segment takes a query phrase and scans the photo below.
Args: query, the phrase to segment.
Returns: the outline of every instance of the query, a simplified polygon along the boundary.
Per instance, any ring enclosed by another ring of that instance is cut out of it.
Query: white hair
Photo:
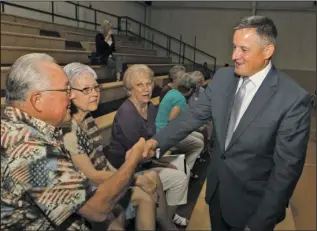
[[[97,79],[97,75],[95,71],[90,67],[84,64],[76,62],[74,62],[69,64],[64,67],[64,70],[67,76],[71,86],[73,86],[75,80],[78,79],[83,76],[88,75],[93,77],[96,79]]]
[[[10,69],[7,75],[6,82],[6,99],[7,103],[14,101],[22,101],[22,102],[26,100],[26,96],[29,91],[34,90],[39,91],[47,89],[50,85],[50,81],[48,77],[48,73],[46,73],[40,68],[39,63],[42,61],[57,63],[56,62],[53,57],[43,53],[30,53],[22,56],[16,60]]]
[[[198,83],[200,81],[205,81],[204,75],[199,71],[195,71],[190,74],[196,83]]]

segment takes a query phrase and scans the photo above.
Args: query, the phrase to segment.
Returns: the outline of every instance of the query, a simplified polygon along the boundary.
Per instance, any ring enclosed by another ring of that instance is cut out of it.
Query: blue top
[[[181,113],[185,111],[187,107],[186,100],[184,96],[177,90],[176,89],[173,89],[169,90],[160,103],[159,106],[158,112],[156,118],[156,130],[158,131],[164,127],[168,124],[168,121],[169,115],[173,107],[177,106],[181,108]]]

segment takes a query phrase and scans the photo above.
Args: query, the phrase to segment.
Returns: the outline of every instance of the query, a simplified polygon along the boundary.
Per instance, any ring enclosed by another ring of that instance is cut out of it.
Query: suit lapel
[[[265,108],[268,102],[275,93],[276,92],[277,78],[277,72],[274,67],[273,65],[272,67],[266,78],[265,78],[255,95],[247,109],[241,119],[234,133],[233,134],[231,141],[228,146],[227,151],[243,133],[251,122],[252,122],[261,111],[261,110]]]
[[[225,143],[227,128],[229,120],[230,112],[231,107],[233,103],[235,94],[239,79],[239,76],[235,75],[234,76],[228,86],[225,90],[223,99],[224,99],[220,104],[222,108],[219,111],[219,122],[220,120],[218,132],[219,136],[219,142],[222,150],[224,153],[225,147]]]

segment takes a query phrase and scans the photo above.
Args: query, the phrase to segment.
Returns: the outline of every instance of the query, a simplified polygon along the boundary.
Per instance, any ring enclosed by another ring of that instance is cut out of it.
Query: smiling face
[[[150,100],[152,95],[153,85],[153,80],[144,72],[139,72],[138,75],[133,76],[133,78],[131,78],[131,89],[129,90],[132,98],[140,103],[148,103]]]
[[[256,33],[256,29],[252,28],[245,28],[243,29],[239,29],[234,32],[233,41],[233,48],[232,59],[235,63],[235,73],[238,75],[248,77],[253,75],[263,69],[268,63],[270,59],[274,52],[274,44],[269,44]]]
[[[74,97],[72,101],[76,108],[81,111],[84,112],[91,112],[97,110],[100,98],[100,92],[99,92],[94,89],[89,93],[88,94],[84,94],[84,92],[80,91],[86,88],[93,88],[97,86],[98,86],[98,84],[95,78],[91,75],[84,75],[79,77],[73,81],[72,86],[73,88],[80,89],[78,90],[73,90]]]

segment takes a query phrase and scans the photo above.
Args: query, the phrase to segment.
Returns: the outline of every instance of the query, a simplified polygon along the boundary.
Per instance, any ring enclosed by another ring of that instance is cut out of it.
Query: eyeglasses
[[[68,97],[70,97],[72,88],[70,86],[66,86],[68,87],[64,89],[52,89],[40,91],[41,92],[54,91],[65,92],[66,93]]]
[[[93,87],[86,87],[82,89],[73,88],[72,86],[73,91],[74,90],[80,91],[84,94],[87,95],[91,93],[93,89],[97,92],[100,92],[102,87],[101,85],[97,85]]]

